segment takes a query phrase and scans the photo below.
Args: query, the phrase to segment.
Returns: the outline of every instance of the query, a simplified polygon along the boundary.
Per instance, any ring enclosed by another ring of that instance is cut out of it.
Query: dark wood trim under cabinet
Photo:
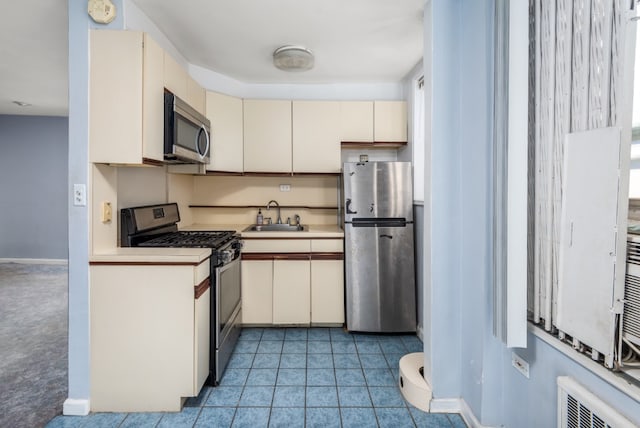
[[[209,277],[204,280],[198,285],[194,287],[194,291],[195,299],[197,299],[203,295],[210,287],[210,279]]]
[[[248,176],[256,176],[275,177],[291,177],[293,173],[289,172],[244,172],[243,175]]]
[[[242,176],[251,177],[305,177],[310,176],[337,177],[341,176],[341,172],[243,172],[231,171],[211,170],[207,170],[203,176],[229,176],[244,177]],[[164,165],[161,161],[158,165]],[[156,163],[158,161],[149,160]],[[202,175],[201,173],[196,175]]]
[[[115,261],[90,261],[89,264],[91,266],[198,266],[209,258],[199,262],[162,262],[158,261],[148,262],[137,262]]]
[[[342,253],[311,253],[311,260],[344,260],[344,254]]]
[[[142,161],[144,165],[155,166],[163,166],[164,164],[163,162],[155,159],[152,159],[143,157],[142,160]]]
[[[229,171],[222,171],[214,170],[216,171],[207,170],[205,174],[207,176],[243,176],[244,174],[243,172]]]
[[[382,148],[397,148],[406,146],[409,143],[405,142],[386,142],[382,141],[368,142],[341,141],[341,146],[343,149],[356,148],[367,148],[371,149]]]
[[[257,208],[265,209],[265,205],[189,205],[189,208],[219,208],[242,209],[259,209]],[[280,205],[280,209],[298,209],[321,210],[336,210],[339,208],[336,206],[314,206],[292,205]]]
[[[316,176],[337,177],[341,176],[343,174],[340,172],[293,172],[293,176],[295,177]]]
[[[310,253],[241,253],[241,259],[249,261],[258,261],[281,260],[298,260],[302,261],[306,260],[310,260]]]

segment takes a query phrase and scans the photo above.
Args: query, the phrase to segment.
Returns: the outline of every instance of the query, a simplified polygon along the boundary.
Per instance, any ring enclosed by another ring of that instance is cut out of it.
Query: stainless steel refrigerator
[[[346,317],[348,331],[367,332],[416,332],[416,298],[414,264],[414,241],[412,170],[410,162],[359,162],[343,164],[343,194],[342,208],[344,215],[345,255]]]

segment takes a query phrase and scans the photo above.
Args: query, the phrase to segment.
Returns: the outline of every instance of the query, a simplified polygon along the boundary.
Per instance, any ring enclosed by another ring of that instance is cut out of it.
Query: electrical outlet
[[[289,192],[291,189],[291,185],[289,184],[281,184],[280,187],[280,191],[283,192]]]
[[[86,197],[86,185],[84,184],[74,184],[73,187],[73,205],[76,206],[86,206],[87,202]]]
[[[512,364],[521,374],[527,378],[529,378],[529,363],[519,356],[514,352],[512,352]]]
[[[112,218],[112,210],[111,203],[109,202],[103,202],[102,205],[102,216],[101,220],[103,223],[107,223],[111,222]]]

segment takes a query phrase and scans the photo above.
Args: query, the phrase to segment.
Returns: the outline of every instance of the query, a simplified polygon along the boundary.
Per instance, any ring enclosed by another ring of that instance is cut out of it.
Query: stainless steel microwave
[[[182,100],[170,92],[164,92],[164,159],[166,163],[183,164],[208,164],[210,159],[210,121]]]

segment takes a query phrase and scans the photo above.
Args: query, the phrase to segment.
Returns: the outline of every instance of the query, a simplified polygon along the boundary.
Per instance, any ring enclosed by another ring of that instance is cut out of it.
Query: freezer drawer
[[[357,227],[347,224],[345,228],[345,269],[346,291],[347,329],[351,331],[374,332],[411,332],[416,330],[416,299],[414,268],[413,225],[408,223],[405,227]]]

